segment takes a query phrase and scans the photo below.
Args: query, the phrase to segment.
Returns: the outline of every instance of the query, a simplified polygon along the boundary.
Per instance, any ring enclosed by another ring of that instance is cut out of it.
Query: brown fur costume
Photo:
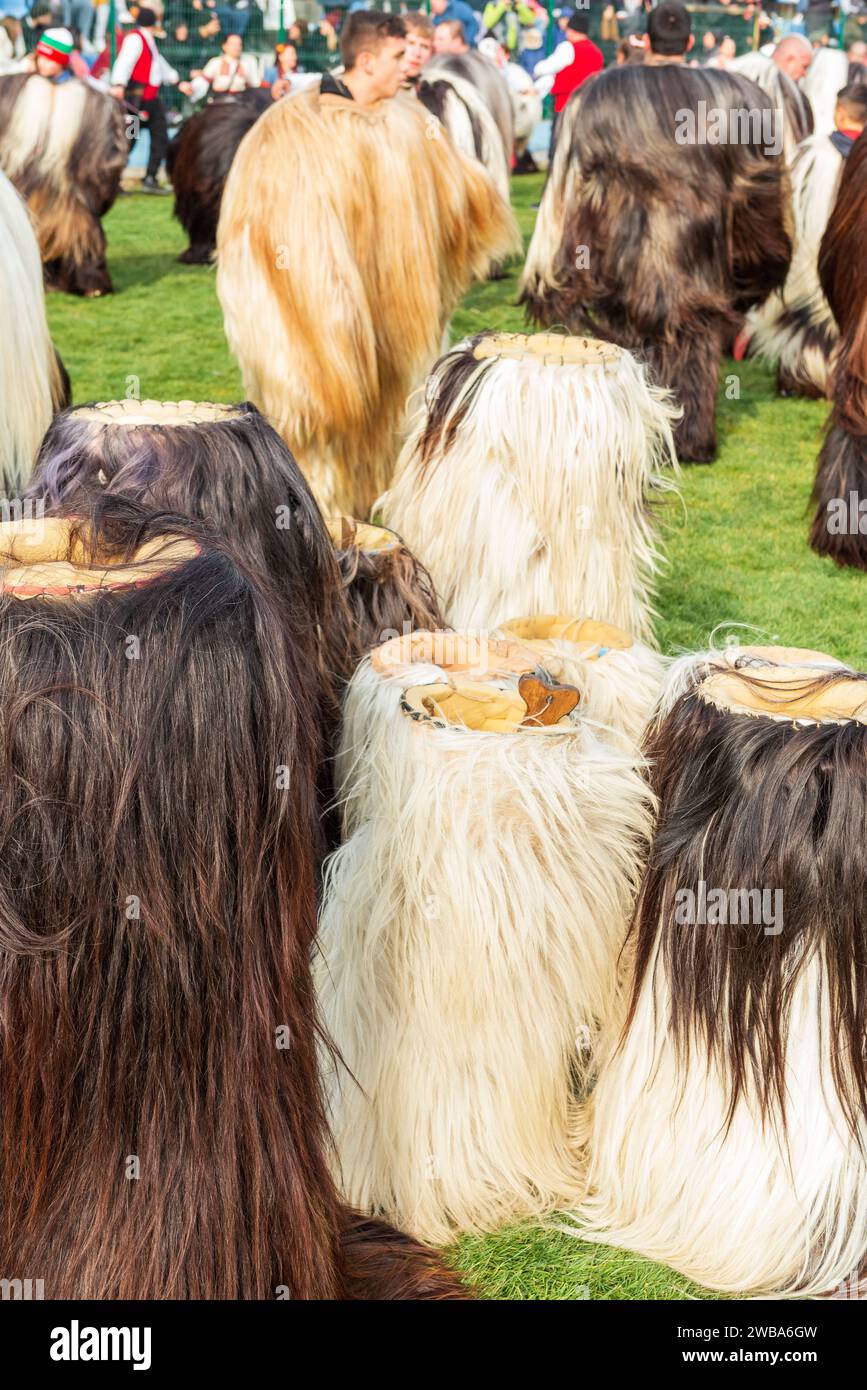
[[[316,912],[312,788],[318,758],[314,684],[268,593],[195,523],[109,496],[89,521],[0,526],[0,893],[3,905],[0,960],[0,1269],[40,1272],[48,1299],[461,1298],[462,1286],[430,1250],[345,1206],[328,1172],[329,1136],[317,1061],[321,1035],[311,978]]]
[[[721,351],[739,327],[743,313],[783,283],[790,259],[784,160],[757,143],[755,125],[778,120],[769,100],[754,84],[723,72],[670,66],[616,67],[585,83],[566,107],[523,278],[521,298],[532,318],[543,324],[565,324],[573,334],[588,331],[645,355],[657,384],[672,389],[685,414],[675,436],[680,459],[707,462],[715,457],[714,405]],[[738,123],[737,138],[711,144],[708,117],[715,111]],[[753,118],[744,140],[743,115]]]
[[[837,563],[867,570],[867,278],[863,257],[867,229],[867,134],[861,133],[846,162],[836,202],[820,247],[819,272],[822,288],[840,329],[840,339],[831,379],[832,410],[818,465],[812,500],[816,508],[810,534],[810,544],[819,554],[831,556]]]
[[[167,166],[175,193],[174,214],[189,238],[189,247],[176,258],[182,263],[205,264],[211,261],[215,252],[219,212],[228,171],[242,139],[272,102],[268,90],[254,89],[246,94],[213,102],[194,114],[185,122],[169,147]]]
[[[48,287],[92,297],[111,292],[113,288],[106,264],[106,241],[100,220],[114,203],[129,152],[120,105],[110,96],[91,85],[74,79],[57,86],[39,75],[13,75],[0,78],[0,165],[27,201],[37,232]]]
[[[339,515],[328,522],[354,624],[358,659],[368,651],[393,637],[416,631],[446,628],[431,577],[395,532]]]

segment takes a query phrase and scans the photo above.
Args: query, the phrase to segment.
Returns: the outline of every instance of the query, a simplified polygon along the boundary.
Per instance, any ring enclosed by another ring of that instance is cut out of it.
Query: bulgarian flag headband
[[[69,63],[72,50],[74,46],[72,34],[65,28],[47,29],[40,39],[35,50],[37,55],[49,58],[65,68]]]

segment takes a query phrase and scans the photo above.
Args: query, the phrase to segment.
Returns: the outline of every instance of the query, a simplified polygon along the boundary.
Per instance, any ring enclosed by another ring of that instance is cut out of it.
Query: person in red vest
[[[565,36],[550,56],[535,65],[533,74],[535,79],[546,78],[545,91],[542,91],[542,83],[537,84],[542,95],[552,94],[554,107],[550,149],[553,154],[557,120],[572,93],[589,77],[601,71],[604,66],[604,55],[588,36],[589,21],[587,15],[574,10],[566,21]],[[548,86],[548,80],[553,74],[553,84]]]
[[[168,134],[165,110],[159,96],[160,86],[177,84],[180,91],[190,94],[191,83],[178,81],[178,74],[159,54],[153,34],[157,21],[154,11],[144,7],[139,9],[135,28],[126,34],[111,73],[112,94],[140,113],[141,119],[147,121],[150,134],[150,153],[142,190],[151,193],[168,193],[157,183],[157,174],[168,150]]]

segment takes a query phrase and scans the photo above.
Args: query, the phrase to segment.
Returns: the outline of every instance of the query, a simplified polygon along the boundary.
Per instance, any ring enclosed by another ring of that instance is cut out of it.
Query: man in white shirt
[[[223,42],[221,55],[210,59],[202,70],[191,73],[192,100],[198,101],[208,94],[217,95],[235,94],[259,86],[258,78],[249,60],[244,57],[241,36],[230,33]]]
[[[192,90],[190,82],[178,82],[178,73],[166,63],[158,51],[153,34],[157,17],[152,9],[140,8],[136,27],[125,36],[111,73],[111,92],[139,112],[141,120],[147,121],[150,134],[150,153],[142,190],[149,193],[168,193],[157,183],[157,175],[168,148],[168,135],[165,110],[158,95],[161,85],[178,85],[179,90],[189,95]]]

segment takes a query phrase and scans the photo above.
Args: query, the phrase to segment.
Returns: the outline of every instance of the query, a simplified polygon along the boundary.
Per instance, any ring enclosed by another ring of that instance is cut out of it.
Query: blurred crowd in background
[[[148,165],[144,188],[159,192],[156,177],[174,127],[193,110],[210,101],[266,88],[278,99],[340,68],[339,36],[347,15],[361,9],[382,9],[411,19],[407,55],[412,81],[432,55],[479,51],[499,68],[511,87],[532,86],[545,103],[545,128],[530,147],[542,151],[549,146],[550,124],[580,82],[610,63],[643,62],[651,0],[624,0],[621,6],[596,0],[564,10],[529,0],[425,0],[417,5],[395,0],[330,0],[325,6],[314,0],[152,0],[147,9],[126,0],[37,0],[28,10],[22,0],[0,0],[0,74],[33,70],[58,83],[75,77],[98,82],[140,114],[148,136],[131,161]],[[867,0],[810,0],[762,5],[721,0],[719,4],[690,6],[694,41],[689,63],[720,67],[751,48],[768,51],[785,36],[802,34],[814,47],[829,44],[846,49],[852,62],[867,62]],[[805,44],[801,57],[805,72],[811,55]]]

